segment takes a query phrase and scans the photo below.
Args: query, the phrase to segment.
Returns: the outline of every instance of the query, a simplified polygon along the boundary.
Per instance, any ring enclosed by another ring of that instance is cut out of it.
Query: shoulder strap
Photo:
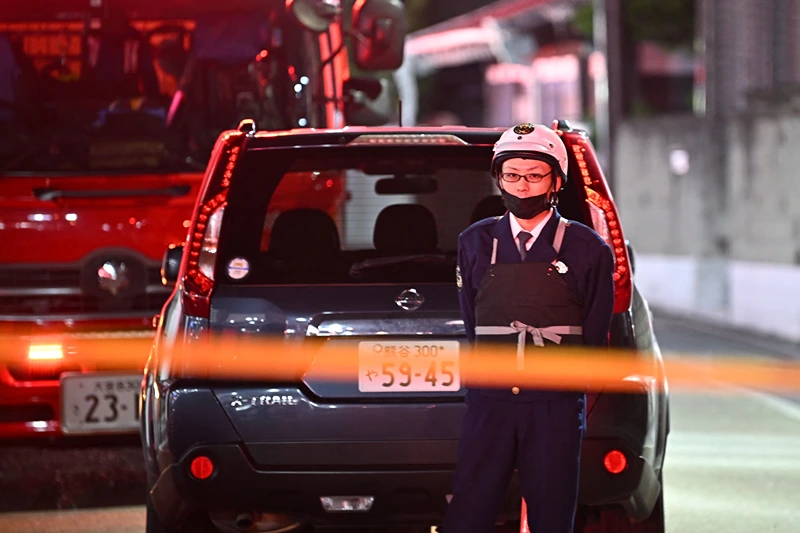
[[[564,236],[566,229],[569,224],[569,221],[563,217],[559,218],[559,223],[557,227],[553,243],[553,247],[557,254],[560,254],[560,250],[562,245]]]

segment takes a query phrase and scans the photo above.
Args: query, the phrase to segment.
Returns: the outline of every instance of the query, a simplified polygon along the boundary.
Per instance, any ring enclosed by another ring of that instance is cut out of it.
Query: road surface
[[[774,396],[767,391],[733,390],[726,394],[672,392],[672,427],[664,476],[667,529],[668,533],[797,533],[800,529],[800,398]],[[7,533],[143,533],[145,520],[142,506],[143,476],[139,468],[140,452],[135,446],[123,446],[111,449],[41,449],[32,456],[29,449],[0,449],[0,510],[13,512],[0,513],[0,531]],[[665,357],[680,357],[674,353],[699,353],[714,357],[725,355],[737,356],[758,354],[767,357],[800,359],[799,347],[763,340],[658,316],[656,328]],[[96,475],[97,465],[108,465],[108,473]],[[19,512],[19,509],[56,509],[60,510]]]

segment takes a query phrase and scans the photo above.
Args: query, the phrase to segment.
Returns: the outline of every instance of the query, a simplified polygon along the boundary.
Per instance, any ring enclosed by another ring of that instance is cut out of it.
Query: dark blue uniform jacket
[[[582,224],[572,221],[565,233],[559,258],[569,268],[563,277],[583,306],[583,328],[584,344],[591,346],[604,346],[607,341],[614,301],[614,288],[613,279],[614,259],[611,249],[596,232]],[[493,217],[475,223],[460,234],[458,244],[458,265],[461,277],[461,284],[459,296],[461,312],[469,342],[474,342],[475,315],[474,304],[478,288],[490,265],[493,239],[498,238],[497,263],[509,263],[520,262],[521,258],[512,234],[508,213],[502,217]],[[557,257],[552,245],[560,215],[555,211],[527,254],[526,262],[551,262]]]

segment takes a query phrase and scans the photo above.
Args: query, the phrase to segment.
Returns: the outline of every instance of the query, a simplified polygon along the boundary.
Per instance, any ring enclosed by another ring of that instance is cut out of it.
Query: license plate
[[[132,374],[71,373],[62,375],[60,382],[61,398],[61,425],[63,433],[76,434],[135,432],[139,430],[139,401],[141,390],[142,375]]]
[[[381,342],[365,341],[359,343],[359,391],[368,393],[389,392],[440,392],[457,391],[461,388],[459,366],[459,349],[460,345],[458,341],[419,342]]]

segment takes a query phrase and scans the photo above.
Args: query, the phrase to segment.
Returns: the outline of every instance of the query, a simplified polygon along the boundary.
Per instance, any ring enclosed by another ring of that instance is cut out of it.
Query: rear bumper
[[[164,470],[151,491],[150,498],[153,506],[164,522],[171,524],[181,519],[181,512],[194,507],[211,512],[271,512],[291,515],[302,521],[312,522],[321,526],[379,526],[411,524],[426,525],[440,523],[447,506],[447,495],[451,493],[452,481],[452,466],[432,469],[416,468],[390,469],[371,468],[342,470],[294,469],[257,469],[243,447],[238,445],[196,446],[183,459]],[[324,510],[320,500],[321,496],[374,496],[374,504],[368,512],[330,513]],[[212,459],[217,467],[213,475],[207,480],[196,480],[189,474],[191,461],[200,454]]]
[[[267,388],[236,387],[237,398],[271,398],[267,403],[233,401],[221,385],[212,389],[194,383],[172,387],[162,398],[170,405],[148,410],[148,417],[163,411],[170,416],[159,424],[168,430],[169,442],[148,444],[145,456],[152,455],[151,472],[156,482],[151,491],[151,502],[164,521],[171,524],[186,509],[226,512],[290,513],[322,525],[349,525],[434,524],[443,517],[450,492],[464,407],[462,403],[379,404],[341,403],[334,406],[312,402],[301,389],[294,387]],[[601,395],[590,412],[581,460],[580,505],[591,507],[622,506],[635,519],[647,518],[661,490],[656,471],[641,448],[648,428],[646,395]],[[373,496],[376,502],[369,513],[330,514],[323,509],[319,498],[325,496]],[[190,462],[200,454],[211,458],[217,469],[210,479],[199,481],[190,475]],[[604,457],[611,449],[624,452],[629,464],[621,474],[612,475],[604,467]],[[515,479],[509,493],[507,517],[519,517],[520,495]]]
[[[312,466],[315,446],[322,456],[330,455],[332,448],[358,450],[374,443],[316,443],[293,451],[291,445],[263,445],[255,448],[258,454],[274,452],[273,463],[296,457],[301,449],[307,465],[259,467],[246,448],[238,444],[195,446],[180,460],[163,471],[150,493],[152,505],[164,522],[168,524],[178,523],[189,509],[231,513],[254,512],[288,514],[299,520],[322,526],[359,526],[428,525],[441,523],[447,507],[447,497],[452,491],[453,466],[426,467],[420,464],[412,465],[409,454],[399,459],[393,468],[358,466],[355,459],[349,461],[349,468],[324,469]],[[584,441],[579,504],[588,507],[623,506],[632,518],[642,520],[648,517],[662,488],[650,464],[625,449],[623,444],[614,440],[592,439]],[[323,509],[320,498],[326,496],[374,496],[374,505],[368,512],[330,513]],[[627,469],[619,475],[611,475],[603,468],[603,458],[610,449],[622,449],[630,457]],[[500,521],[519,518],[521,496],[516,474],[509,489]],[[197,480],[190,475],[191,461],[201,455],[211,458],[216,468],[209,479]],[[457,441],[431,443],[431,454],[440,456],[457,447]],[[418,457],[430,457],[425,443],[416,443]]]
[[[581,458],[581,472],[578,502],[581,506],[597,508],[601,507],[622,506],[630,517],[639,520],[644,520],[649,516],[661,492],[661,483],[652,465],[636,454],[622,441],[615,439],[586,439],[583,444]],[[619,474],[611,474],[604,468],[604,458],[608,452],[614,450],[623,451],[627,460],[627,468]]]

